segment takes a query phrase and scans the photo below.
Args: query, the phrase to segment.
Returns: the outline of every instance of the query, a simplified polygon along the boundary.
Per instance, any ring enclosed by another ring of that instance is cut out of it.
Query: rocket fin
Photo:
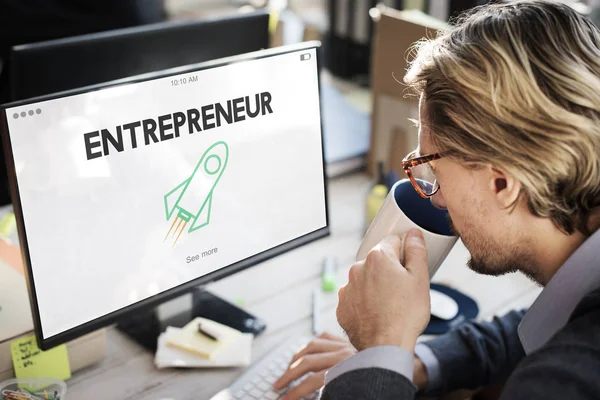
[[[189,177],[164,196],[166,219],[168,220],[170,219],[181,196],[189,181]]]
[[[209,223],[210,219],[210,215],[212,202],[212,190],[204,205],[196,217],[190,228],[188,232],[192,232],[205,226]]]

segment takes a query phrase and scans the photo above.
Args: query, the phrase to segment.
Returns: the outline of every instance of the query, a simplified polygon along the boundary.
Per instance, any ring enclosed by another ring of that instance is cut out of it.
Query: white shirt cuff
[[[428,385],[425,392],[435,391],[441,388],[442,384],[442,380],[439,361],[430,348],[426,344],[422,343],[418,343],[415,348],[415,354],[423,363],[427,372],[428,380]]]

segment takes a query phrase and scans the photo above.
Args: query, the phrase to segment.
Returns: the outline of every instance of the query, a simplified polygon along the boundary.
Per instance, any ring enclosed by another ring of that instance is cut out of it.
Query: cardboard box
[[[303,34],[303,41],[311,41],[315,40],[318,41],[322,41],[322,34],[319,28],[316,26],[309,24],[305,24],[305,26]]]
[[[416,147],[415,140],[416,136],[412,130],[407,132],[403,127],[397,125],[392,128],[392,134],[391,145],[389,151],[389,169],[395,171],[402,178],[407,177],[401,174],[403,170],[402,165],[403,154],[407,153],[406,149]]]
[[[378,162],[383,162],[385,171],[393,169],[402,177],[401,161],[403,157],[417,146],[417,129],[409,118],[418,119],[418,98],[411,93],[402,81],[407,70],[407,65],[413,55],[408,52],[413,43],[424,37],[435,37],[439,29],[447,28],[447,24],[416,10],[400,11],[381,5],[371,12],[375,23],[372,57],[372,67],[371,84],[373,108],[371,123],[370,147],[367,159],[367,173],[376,178]]]

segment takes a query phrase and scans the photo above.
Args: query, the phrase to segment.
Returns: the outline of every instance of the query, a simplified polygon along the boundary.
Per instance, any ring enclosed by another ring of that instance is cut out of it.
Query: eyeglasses
[[[402,166],[416,191],[424,198],[428,198],[434,195],[439,190],[440,186],[436,176],[429,162],[435,160],[440,159],[442,156],[438,153],[416,157],[417,153],[416,150],[407,155],[402,162]]]

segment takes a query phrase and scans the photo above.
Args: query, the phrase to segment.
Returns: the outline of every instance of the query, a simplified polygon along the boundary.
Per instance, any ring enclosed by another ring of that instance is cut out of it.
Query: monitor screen
[[[262,51],[169,74],[75,92],[4,107],[5,135],[21,241],[24,248],[36,331],[41,347],[49,347],[115,321],[119,315],[166,300],[195,285],[222,277],[328,233],[328,224],[319,96],[318,43]]]

